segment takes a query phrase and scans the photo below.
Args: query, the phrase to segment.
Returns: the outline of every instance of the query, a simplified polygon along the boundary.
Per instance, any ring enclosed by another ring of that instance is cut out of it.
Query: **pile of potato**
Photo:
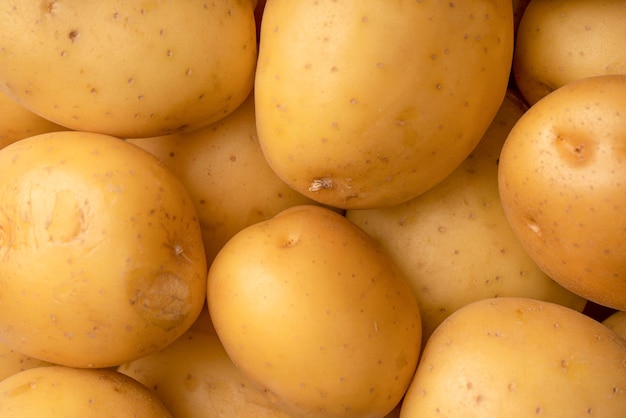
[[[420,417],[581,416],[623,417],[626,412],[626,51],[622,47],[626,2],[569,0],[419,1],[274,0],[150,1],[0,1],[0,389],[0,416],[233,417]]]

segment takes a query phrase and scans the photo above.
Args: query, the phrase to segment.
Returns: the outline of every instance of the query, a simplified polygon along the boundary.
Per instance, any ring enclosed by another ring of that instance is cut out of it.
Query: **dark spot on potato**
[[[77,40],[80,34],[78,30],[73,30],[69,32],[68,36],[72,43],[73,43],[77,42]]]

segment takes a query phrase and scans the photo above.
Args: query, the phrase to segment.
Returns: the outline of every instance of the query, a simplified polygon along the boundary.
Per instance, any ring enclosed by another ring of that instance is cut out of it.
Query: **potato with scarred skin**
[[[34,368],[16,374],[0,382],[0,416],[5,418],[44,417],[81,417],[104,418],[108,417],[135,418],[173,418],[172,414],[155,395],[137,381],[116,371],[104,369],[98,370],[80,369],[54,365],[54,366]]]
[[[0,150],[0,340],[9,347],[30,356],[51,362],[74,367],[110,367],[148,354],[168,345],[193,325],[205,302],[207,267],[197,215],[189,194],[177,177],[148,152],[114,137],[91,133],[70,131],[44,134],[20,140]]]
[[[520,118],[507,137],[500,156],[498,178],[502,205],[510,225],[525,249],[538,266],[563,287],[589,300],[614,309],[626,310],[626,218],[624,214],[626,206],[626,75],[605,75],[574,81],[553,92],[535,104]]]
[[[256,29],[253,0],[232,0],[209,3],[201,0],[128,2],[120,0],[47,0],[34,2],[8,1],[0,2],[0,14],[3,24],[0,33],[0,90],[30,110],[54,122],[72,129],[109,134],[120,137],[138,137],[155,136],[206,126],[232,112],[245,100],[252,88],[257,55]]]
[[[524,298],[510,298],[504,297],[478,301],[461,308],[445,320],[428,341],[413,380],[404,399],[400,418],[445,417],[481,418],[486,417],[580,417],[593,416],[619,418],[626,410],[626,341],[605,326],[581,313],[558,304]]]
[[[513,14],[511,0],[469,2],[411,1],[382,2],[375,0],[353,2],[269,0],[265,6],[261,29],[258,65],[255,80],[255,95],[259,140],[270,166],[291,187],[314,200],[338,208],[369,208],[399,204],[429,189],[453,171],[477,144],[495,115],[504,97],[509,79],[513,48]]]

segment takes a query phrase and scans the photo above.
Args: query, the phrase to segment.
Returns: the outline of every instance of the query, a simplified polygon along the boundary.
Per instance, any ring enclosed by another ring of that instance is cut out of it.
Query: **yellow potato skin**
[[[13,349],[2,343],[0,343],[0,381],[12,375],[27,369],[51,365],[51,363],[28,356]]]
[[[558,304],[524,298],[503,297],[478,301],[461,308],[444,321],[427,343],[414,378],[402,404],[400,418],[432,417],[436,416],[477,418],[488,417],[579,417],[588,416],[621,417],[626,409],[626,342],[606,327],[583,314]]]
[[[599,304],[620,310],[626,310],[626,242],[623,235],[626,230],[624,180],[626,176],[626,155],[624,141],[626,131],[626,75],[607,75],[587,78],[569,83],[545,97],[530,108],[512,129],[502,149],[499,166],[499,190],[504,211],[516,235],[528,253],[538,266],[557,282],[574,293]]]
[[[617,334],[622,338],[626,340],[626,311],[616,311],[602,321],[602,323]]]
[[[140,137],[164,135],[174,131],[192,129],[207,125],[232,112],[248,95],[252,89],[257,52],[254,0],[232,0],[209,3],[199,0],[181,2],[172,0],[162,1],[127,2],[120,0],[91,1],[75,0],[69,1],[47,0],[39,2],[5,1],[0,4],[3,28],[0,34],[0,89],[37,114],[71,129],[103,133],[121,137]]]
[[[250,226],[237,234],[223,247],[209,270],[208,283],[208,304],[215,329],[227,352],[239,369],[277,405],[291,415],[313,417],[381,417],[391,412],[400,400],[414,372],[421,344],[421,325],[418,305],[406,281],[389,258],[369,236],[334,211],[314,205],[290,207],[270,220]]]
[[[145,387],[136,381],[121,373],[106,369],[95,370],[89,369],[79,369],[55,365],[30,369],[19,373],[0,382],[0,415],[4,418],[47,417],[85,417],[98,418],[119,417],[174,418],[162,402]]]
[[[68,129],[54,123],[35,114],[25,108],[10,97],[0,91],[0,130],[0,149],[13,142],[32,136],[43,133],[64,130]]]
[[[511,65],[513,45],[513,16],[511,0],[474,2],[398,1],[392,3],[369,0],[354,2],[269,0],[266,5],[262,23],[255,88],[259,140],[270,165],[282,179],[297,191],[325,204],[340,208],[369,208],[399,204],[427,190],[448,175],[474,148],[489,125],[505,95]]]
[[[470,302],[481,299],[500,296],[521,296],[557,302],[582,311],[587,301],[557,284],[541,270],[527,254],[508,223],[500,201],[498,189],[498,161],[501,149],[511,129],[527,109],[516,95],[509,92],[488,130],[475,150],[451,175],[428,191],[405,203],[391,207],[361,210],[347,210],[346,217],[364,230],[385,248],[405,275],[417,297],[422,317],[424,343],[440,323],[453,312]]]
[[[626,73],[626,50],[624,46],[624,23],[626,19],[626,3],[621,0],[588,1],[584,0],[532,0],[527,6],[520,21],[516,37],[513,73],[516,85],[528,103],[533,104],[552,91],[572,81],[591,76]]]
[[[298,193],[282,181],[267,164],[259,145],[256,130],[254,100],[251,95],[236,111],[221,120],[201,129],[154,138],[129,139],[128,141],[147,150],[156,156],[178,176],[190,192],[198,212],[208,264],[210,264],[221,247],[236,233],[245,227],[270,218],[288,207],[300,204],[315,204],[313,200]]]
[[[176,418],[203,418],[208,417],[237,418],[244,417],[267,418],[291,418],[287,414],[279,409],[260,393],[236,367],[225,351],[217,335],[192,330],[187,332],[173,343],[160,351],[120,366],[117,371],[133,378],[154,391],[155,395],[163,402]]]
[[[74,367],[105,367],[117,365],[152,352],[170,343],[188,329],[199,315],[205,300],[207,268],[198,220],[191,198],[180,181],[153,156],[140,148],[113,137],[99,134],[69,131],[44,134],[21,140],[0,150],[0,261],[0,339],[11,348],[35,358]]]

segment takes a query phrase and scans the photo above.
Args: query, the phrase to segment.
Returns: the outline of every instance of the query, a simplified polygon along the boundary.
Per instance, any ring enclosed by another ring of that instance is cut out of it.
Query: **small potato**
[[[316,205],[290,207],[269,220],[247,227],[231,238],[218,254],[210,269],[208,279],[208,304],[215,329],[229,356],[241,371],[264,393],[283,410],[295,416],[327,418],[338,417],[381,417],[391,412],[401,399],[416,367],[421,343],[421,326],[419,308],[407,281],[384,251],[365,233],[336,212]]]
[[[115,371],[106,369],[95,370],[87,369],[78,369],[55,365],[30,369],[14,375],[0,382],[0,417],[5,418],[44,417],[53,418],[78,417],[103,418],[174,418],[159,399],[144,386],[125,375]]]
[[[197,215],[189,194],[180,181],[152,155],[140,148],[113,137],[86,132],[69,131],[43,134],[18,141],[0,150],[0,298],[0,339],[9,347],[32,357],[72,367],[104,367],[115,366],[158,350],[170,343],[192,326],[205,302],[207,267]]]
[[[13,98],[30,110],[54,122],[75,130],[103,133],[119,137],[149,137],[198,128],[218,120],[236,109],[252,91],[257,55],[256,29],[253,0],[226,0],[214,2],[199,0],[176,1],[66,0],[20,1],[0,1],[0,15],[3,23],[0,33],[0,90]]]
[[[270,218],[288,207],[300,204],[312,204],[316,202],[292,189],[279,178],[269,166],[260,149],[256,132],[254,99],[251,95],[235,112],[219,121],[204,128],[188,132],[153,138],[128,139],[128,141],[147,150],[156,156],[180,178],[190,193],[198,212],[207,258],[208,266],[223,245],[236,233],[245,227]]]
[[[558,304],[524,298],[503,297],[478,301],[465,306],[446,319],[431,337],[425,348],[415,375],[401,407],[400,418],[449,417],[479,418],[486,417],[623,417],[626,410],[626,342],[608,328],[583,314]]]
[[[562,286],[586,299],[617,310],[626,310],[626,218],[624,214],[626,207],[625,179],[626,175],[626,75],[604,75],[574,81],[549,94],[530,108],[513,127],[504,144],[499,162],[499,190],[504,211],[515,234],[527,252],[542,270]]]
[[[528,103],[533,104],[552,91],[570,82],[591,76],[626,73],[626,53],[624,33],[626,18],[626,2],[619,0],[590,1],[586,0],[533,0],[525,7],[517,32],[513,65],[513,75],[517,86]]]
[[[626,340],[626,311],[617,311],[612,314],[602,321],[603,324],[612,330],[621,337]]]
[[[67,130],[67,128],[61,126],[39,116],[28,110],[4,93],[0,92],[0,149],[15,141],[39,134],[49,132]]]
[[[118,371],[133,378],[154,391],[176,418],[205,418],[210,417],[233,418],[251,417],[258,418],[291,418],[287,414],[279,409],[257,390],[237,368],[227,355],[217,335],[193,331],[189,331],[173,343],[160,351],[120,366]]]
[[[527,254],[512,230],[503,211],[498,192],[498,160],[502,146],[511,129],[527,109],[516,96],[510,91],[487,132],[475,150],[451,175],[427,192],[403,204],[385,208],[347,211],[346,217],[364,230],[386,249],[407,278],[418,300],[422,316],[424,343],[439,324],[449,315],[469,302],[499,296],[520,296],[556,302],[582,311],[587,301],[557,284],[540,269]]]

